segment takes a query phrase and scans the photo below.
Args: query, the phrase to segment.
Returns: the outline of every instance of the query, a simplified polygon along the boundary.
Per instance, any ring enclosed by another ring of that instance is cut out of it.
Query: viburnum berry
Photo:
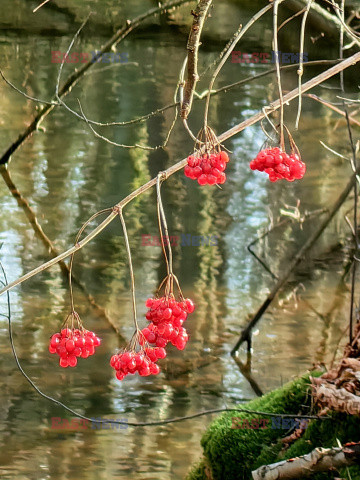
[[[69,367],[75,367],[79,357],[83,358],[87,358],[95,353],[95,348],[101,344],[100,338],[96,336],[96,334],[81,327],[82,328],[72,328],[74,329],[66,328],[62,329],[61,332],[53,334],[50,339],[49,350],[50,354],[59,354],[59,365],[64,368]]]
[[[178,301],[172,295],[159,298],[147,298],[146,305],[149,309],[146,315],[147,320],[151,323],[141,331],[143,337],[140,337],[139,341],[142,346],[147,343],[163,349],[170,342],[180,350],[184,349],[188,340],[188,336],[186,330],[182,326],[188,315],[194,311],[195,307],[193,301],[189,299]]]
[[[306,165],[300,158],[298,154],[294,153],[288,154],[277,147],[269,149],[261,150],[255,159],[250,162],[250,168],[253,170],[263,171],[269,175],[269,180],[272,182],[276,182],[277,180],[284,179],[291,182],[297,179],[302,179],[306,171]]]
[[[226,180],[226,175],[224,172],[229,161],[228,154],[224,151],[220,151],[215,153],[207,153],[190,155],[187,159],[187,164],[184,170],[185,175],[189,178],[197,181],[199,185],[206,185],[223,184]]]
[[[126,351],[113,355],[110,360],[110,365],[116,372],[116,378],[119,380],[123,380],[126,375],[138,373],[141,376],[157,375],[160,371],[160,369],[156,362],[159,358],[165,358],[166,354],[165,349],[153,348],[150,347],[136,352],[132,350]]]

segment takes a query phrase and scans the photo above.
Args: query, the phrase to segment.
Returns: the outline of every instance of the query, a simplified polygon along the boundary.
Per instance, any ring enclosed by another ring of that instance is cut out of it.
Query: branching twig
[[[338,108],[334,105],[329,102],[326,101],[314,94],[306,94],[307,97],[319,102],[320,103],[344,117],[346,117],[346,115],[345,111]],[[350,123],[355,125],[360,126],[360,122],[357,120],[349,116],[349,119]]]
[[[259,412],[252,411],[247,409],[240,408],[223,408],[207,410],[190,415],[157,421],[147,422],[131,422],[119,420],[100,420],[87,417],[77,412],[60,401],[42,392],[26,373],[23,368],[17,355],[16,349],[14,344],[13,337],[11,314],[10,297],[9,291],[7,291],[7,301],[8,311],[6,315],[2,315],[8,320],[8,328],[10,344],[17,367],[20,372],[35,391],[43,398],[63,408],[70,413],[89,422],[97,424],[109,424],[131,426],[137,427],[165,425],[216,413],[220,413],[232,411],[240,413],[241,412],[263,415],[287,418],[304,418],[324,420],[326,417],[310,416],[304,416]],[[0,269],[4,277],[5,282],[0,280],[0,285],[7,285],[7,278],[6,273],[1,262],[0,263]]]
[[[210,81],[208,89],[208,93],[206,99],[204,118],[204,128],[208,127],[207,126],[208,118],[208,113],[210,101],[211,93],[213,86],[218,74],[228,58],[235,46],[246,31],[250,26],[253,23],[258,19],[254,16],[251,23],[249,22],[246,26],[244,30],[241,30],[242,26],[240,24],[238,31],[235,33],[234,38],[229,47],[227,51],[219,63]],[[266,9],[262,9],[259,13],[263,11]]]
[[[181,105],[181,102],[174,102],[174,103],[167,105],[147,114],[131,120],[120,122],[110,122],[106,123],[98,122],[87,118],[88,123],[99,126],[124,126],[131,125],[142,122],[153,116],[160,114],[171,108]],[[14,153],[31,134],[36,129],[31,124],[19,137],[20,143],[17,141],[11,145],[0,159],[0,164],[6,164],[9,160],[11,154]],[[232,89],[268,75],[275,73],[277,69],[272,69],[254,76],[248,77],[237,82],[222,87],[211,92],[212,96]],[[30,100],[37,101],[40,103],[47,103],[51,106],[57,106],[59,102],[53,102],[53,103],[30,97],[12,84],[2,75],[4,80],[9,86],[13,88],[19,93]],[[317,61],[306,62],[306,66],[314,66],[326,64],[339,63],[339,60],[319,60]],[[287,69],[297,68],[297,64],[283,65],[280,70]],[[196,101],[203,100],[204,97],[197,97],[193,99]],[[356,122],[353,118],[351,122]],[[52,109],[46,113],[47,115]],[[194,136],[193,140],[196,140]]]
[[[325,216],[325,218],[319,223],[317,228],[307,240],[289,263],[288,267],[281,277],[276,283],[267,297],[244,329],[243,329],[239,338],[232,350],[230,354],[235,355],[241,344],[249,339],[252,330],[274,299],[276,295],[285,283],[294,269],[302,259],[305,254],[314,244],[328,225],[336,213],[345,201],[357,182],[357,176],[360,172],[360,167],[359,167],[342,192],[333,206]]]
[[[23,197],[21,193],[14,184],[6,165],[0,165],[0,172],[2,177],[10,192],[17,201],[18,206],[22,208],[29,222],[38,238],[40,239],[49,255],[53,258],[57,257],[60,253],[54,246],[50,239],[45,233],[35,213],[31,207],[27,199]],[[84,284],[76,277],[72,273],[72,279],[76,285],[80,288],[89,303],[94,309],[98,315],[106,320],[110,326],[118,335],[121,341],[125,342],[124,338],[117,327],[109,316],[104,308],[99,305],[91,294],[89,294]],[[58,261],[60,269],[67,278],[70,273],[70,267],[62,260]]]
[[[113,36],[99,51],[99,55],[109,52],[113,48],[136,28],[146,19],[159,13],[190,2],[192,0],[174,0],[155,8],[154,8],[132,20],[127,20],[126,24],[116,32]],[[16,141],[13,142],[3,154],[0,158],[0,165],[5,164],[9,161],[11,156],[24,142],[38,127],[41,122],[52,111],[56,104],[48,104],[41,109],[30,124],[25,131],[20,134]],[[89,62],[84,64],[77,70],[68,77],[63,86],[59,90],[57,95],[61,98],[68,94],[87,70],[91,68],[95,63]]]
[[[116,216],[116,213],[111,212],[109,216],[97,227],[80,242],[57,257],[43,264],[19,278],[0,290],[0,295],[20,284],[37,274],[43,271],[69,256],[87,244],[109,225]],[[337,74],[342,70],[360,61],[360,51],[352,56],[303,84],[303,92],[305,92],[327,79]],[[256,123],[265,117],[265,115],[262,110],[248,119],[231,128],[218,137],[219,141],[222,142],[232,137],[246,128]],[[134,199],[155,185],[158,178],[154,178],[135,190],[117,204],[117,208],[122,208]],[[186,157],[165,171],[167,178],[183,168],[187,163]],[[284,102],[289,102],[297,97],[298,93],[297,88],[284,96]],[[266,109],[270,113],[277,110],[281,102],[277,100]]]
[[[354,43],[358,46],[360,46],[360,36],[349,27],[344,20],[344,17],[340,7],[336,4],[334,0],[331,0],[333,6],[336,14],[339,20],[340,28],[343,27],[343,32],[346,32],[352,39]]]

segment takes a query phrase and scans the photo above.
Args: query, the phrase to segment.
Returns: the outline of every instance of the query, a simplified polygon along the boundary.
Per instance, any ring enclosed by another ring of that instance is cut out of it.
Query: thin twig
[[[252,19],[246,26],[242,32],[242,25],[240,25],[238,31],[234,34],[234,38],[229,47],[227,51],[219,63],[216,69],[211,78],[208,89],[208,93],[206,99],[204,118],[204,128],[207,127],[209,106],[210,102],[211,92],[213,88],[214,83],[220,71],[229,57],[231,53],[235,46],[246,31],[249,26],[257,20],[256,14]],[[265,10],[267,12],[268,8],[260,10],[257,15],[261,12]]]
[[[158,216],[159,230],[164,256],[166,261],[167,269],[167,275],[170,276],[173,274],[173,261],[172,250],[171,245],[169,239],[169,233],[165,214],[162,202],[161,195],[161,182],[166,178],[166,174],[163,172],[159,172],[157,179],[156,189],[157,193],[157,204]],[[163,235],[163,229],[165,233],[166,243],[168,249],[169,257],[167,257]]]
[[[149,151],[157,150],[158,149],[163,148],[163,145],[152,147],[149,146],[136,144],[132,145],[126,145],[111,141],[110,139],[98,133],[94,128],[89,122],[83,111],[80,101],[78,100],[79,107],[81,112],[81,119],[85,121],[92,132],[95,136],[96,137],[104,141],[109,144],[114,146],[128,149],[132,149],[137,148]]]
[[[75,252],[70,256],[69,268],[68,271],[69,291],[71,308],[71,312],[75,312],[74,303],[74,298],[72,284],[72,277],[73,277],[72,273],[74,260]],[[96,218],[100,215],[104,213],[107,213],[112,210],[111,208],[107,208],[97,212],[90,217],[82,226],[78,232],[74,243],[75,243],[76,246],[78,244],[82,234],[88,225]]]
[[[302,92],[301,92],[303,69],[303,63],[304,41],[305,29],[307,17],[312,4],[313,0],[308,0],[306,8],[302,19],[300,35],[300,39],[299,62],[299,69],[297,70],[298,76],[299,99],[298,102],[298,110],[296,119],[295,124],[295,128],[297,131],[299,124],[300,119],[302,104]]]
[[[360,36],[347,25],[343,18],[343,16],[341,10],[334,0],[331,0],[333,6],[336,14],[340,22],[340,29],[342,25],[343,29],[344,28],[346,33],[352,38],[353,42],[360,46]]]
[[[302,96],[307,96],[307,97],[319,102],[320,103],[344,117],[346,116],[346,112],[338,108],[333,104],[329,103],[331,102],[326,101],[314,94],[306,94]],[[355,125],[360,126],[360,122],[357,120],[351,117],[349,117],[349,119],[350,123]]]
[[[355,285],[356,280],[357,254],[359,249],[358,226],[357,220],[358,204],[358,185],[356,181],[354,184],[354,213],[353,226],[355,234],[354,236],[355,244],[355,249],[352,275],[351,290],[350,308],[349,331],[349,339],[351,345],[353,336],[353,323],[354,307]],[[352,153],[352,162],[356,173],[358,169],[356,155],[356,150],[353,139],[352,134],[347,108],[344,103],[344,108],[346,116],[349,139],[351,147]]]
[[[33,13],[37,12],[40,8],[50,1],[51,0],[45,0],[33,10]]]
[[[339,58],[343,59],[344,38],[344,32],[345,14],[344,10],[345,4],[345,0],[341,0],[341,13],[340,11],[341,19],[340,37],[339,46]],[[342,91],[343,93],[344,91],[344,76],[343,72],[340,72],[340,87]]]
[[[136,299],[135,288],[135,278],[133,268],[131,252],[127,231],[126,224],[123,215],[122,210],[124,210],[120,207],[116,209],[120,218],[122,226],[126,248],[128,259],[131,284],[132,308],[133,306],[133,318],[136,331],[139,331],[139,328],[137,320]]]
[[[232,350],[230,354],[235,355],[240,346],[243,342],[248,340],[254,327],[272,302],[279,291],[283,286],[295,268],[301,261],[305,254],[314,244],[328,225],[336,213],[345,201],[357,182],[357,176],[360,172],[360,166],[354,174],[353,174],[348,183],[338,198],[324,218],[318,225],[316,229],[308,238],[289,263],[287,268],[280,279],[278,280],[265,300],[259,308],[245,328],[243,329],[239,338]]]
[[[22,208],[34,231],[43,244],[50,257],[55,258],[60,254],[44,231],[35,213],[31,207],[28,200],[25,198],[17,188],[12,179],[9,171],[7,165],[0,165],[0,172],[4,181],[13,197],[16,199],[18,206]],[[106,320],[110,326],[117,334],[122,342],[126,342],[124,338],[121,334],[118,327],[114,323],[107,313],[105,309],[99,305],[91,294],[89,294],[84,284],[76,277],[72,273],[72,280],[81,290],[89,303],[94,309],[98,315]],[[62,259],[58,262],[60,268],[64,275],[68,278],[70,271],[69,267]]]
[[[166,10],[171,9],[190,2],[192,0],[174,0],[162,5],[154,8],[145,13],[140,15],[132,20],[127,20],[125,26],[121,27],[105,44],[99,51],[99,55],[109,52],[113,48],[128,35],[148,18]],[[38,127],[39,125],[52,110],[56,105],[51,104],[42,107],[31,123],[8,148],[0,158],[0,164],[5,164],[9,161],[11,156],[24,142]],[[87,70],[91,68],[96,63],[88,62],[83,65],[69,76],[61,88],[58,92],[58,96],[62,98],[63,96],[67,95]]]
[[[0,69],[0,74],[3,79],[10,87],[23,96],[28,99],[35,102],[44,104],[49,105],[58,106],[61,104],[57,101],[47,101],[34,97],[30,96],[24,92],[22,91],[13,84],[6,78],[1,70]]]

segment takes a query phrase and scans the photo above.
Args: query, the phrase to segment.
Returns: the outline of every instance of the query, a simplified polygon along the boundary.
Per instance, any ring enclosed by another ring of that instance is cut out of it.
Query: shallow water
[[[68,286],[57,265],[15,288],[10,295],[15,346],[23,367],[40,389],[86,416],[147,422],[188,415],[204,410],[225,407],[257,396],[229,354],[249,314],[256,310],[273,285],[272,278],[245,248],[262,228],[299,200],[302,213],[329,207],[342,190],[351,172],[348,162],[329,153],[319,143],[319,138],[348,156],[346,127],[336,114],[305,98],[301,127],[295,138],[309,169],[302,182],[270,184],[262,174],[251,172],[248,165],[266,138],[257,124],[225,143],[232,152],[227,181],[223,188],[198,188],[180,172],[169,179],[162,190],[171,235],[216,236],[217,246],[178,246],[174,248],[174,268],[185,294],[195,299],[197,310],[186,322],[191,338],[183,353],[170,349],[159,376],[143,378],[136,376],[117,382],[107,362],[120,342],[105,319],[97,315],[80,289],[75,288],[75,304],[87,328],[95,330],[104,341],[94,357],[79,362],[77,369],[60,369],[47,349],[49,336],[58,330],[69,310]],[[212,415],[157,427],[68,431],[52,429],[52,417],[71,418],[63,409],[39,397],[17,370],[9,344],[6,319],[0,319],[1,380],[0,433],[0,474],[3,479],[99,480],[112,478],[181,479],[201,454],[200,439]],[[179,123],[175,128],[167,149],[154,151],[118,149],[94,137],[89,129],[63,109],[55,109],[42,123],[43,130],[36,133],[14,154],[9,169],[13,182],[32,207],[44,231],[61,252],[73,243],[77,230],[94,212],[114,205],[132,190],[188,154],[193,144]],[[252,376],[264,393],[310,368],[313,363],[329,361],[347,323],[349,306],[349,277],[342,278],[347,260],[350,233],[342,215],[352,207],[346,204],[260,322],[253,336]],[[88,117],[102,121],[124,121],[171,103],[186,42],[186,18],[179,17],[180,29],[151,27],[128,37],[119,50],[128,53],[129,63],[104,69],[97,65],[73,90],[66,101],[75,109],[79,98]],[[83,34],[76,51],[90,52],[103,43],[111,26],[116,26],[115,2],[79,2],[75,10],[69,1],[57,2],[63,9],[71,7],[71,12],[46,10],[30,22],[28,2],[12,1],[2,22],[3,30],[0,34],[0,65],[8,79],[31,95],[50,100],[55,88],[58,65],[51,63],[51,50],[65,51],[75,29],[71,19],[82,20],[90,8],[98,10],[99,36]],[[116,220],[75,257],[75,273],[128,340],[133,332],[129,276],[120,222]],[[142,245],[142,235],[157,235],[154,191],[143,195],[125,209],[135,271],[139,319],[144,327],[145,299],[152,294],[166,273],[160,247]],[[10,282],[48,259],[47,252],[3,181],[0,185],[0,257]],[[209,120],[219,134],[259,110],[276,96],[273,77],[269,76],[213,98]],[[300,225],[294,221],[277,228],[254,248],[278,276],[321,218],[319,213]],[[1,82],[1,152],[28,125],[36,107]],[[162,144],[172,121],[173,110],[132,127],[100,130],[117,143]],[[225,34],[237,28],[237,20],[242,14],[235,4],[220,2],[219,8],[231,8],[235,15],[209,27],[201,59],[201,71],[214,60],[226,41]],[[221,86],[264,71],[265,67],[227,63],[217,82]],[[257,45],[267,51],[270,28],[267,20],[252,33]],[[196,101],[190,123],[195,131],[201,126],[204,104]],[[119,17],[134,16],[147,7],[137,1],[132,8],[123,3]],[[284,89],[295,86],[295,73],[284,73]],[[292,125],[297,105],[286,108],[287,122]],[[317,94],[330,100],[332,91],[318,87]],[[2,312],[6,312],[5,296],[0,298]],[[347,86],[351,95],[353,82],[349,76]],[[73,66],[65,65],[63,79]],[[51,36],[45,25],[56,28]]]

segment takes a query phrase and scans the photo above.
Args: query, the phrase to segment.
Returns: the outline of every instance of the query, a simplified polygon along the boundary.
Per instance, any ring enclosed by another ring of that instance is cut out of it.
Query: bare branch
[[[252,472],[252,476],[254,480],[260,480],[295,479],[311,477],[317,473],[340,469],[344,467],[358,463],[360,459],[360,443],[352,443],[350,444],[345,444],[342,448],[338,447],[330,448],[317,448],[308,454],[298,457],[282,461],[271,465],[263,466]]]
[[[184,89],[184,96],[181,108],[181,118],[186,120],[191,110],[194,91],[199,78],[197,69],[198,59],[198,51],[200,44],[200,40],[201,34],[206,17],[211,4],[213,0],[199,0],[196,10],[191,12],[194,18],[188,40],[187,48],[188,52],[187,71],[187,78]]]
[[[109,52],[113,48],[130,33],[140,25],[141,25],[144,20],[159,13],[190,2],[192,0],[174,0],[155,8],[154,8],[132,20],[127,20],[126,24],[115,33],[99,51],[99,55]],[[0,165],[5,164],[9,161],[11,156],[24,142],[38,127],[41,122],[53,109],[57,105],[52,104],[48,105],[45,105],[38,113],[24,132],[20,134],[16,141],[13,142],[3,154],[0,158]],[[85,73],[88,70],[95,64],[91,62],[89,62],[84,64],[76,71],[69,76],[62,87],[58,90],[58,96],[61,98],[67,95]]]
[[[0,295],[20,284],[37,274],[56,264],[57,263],[83,247],[88,243],[107,227],[117,215],[114,210],[109,216],[80,242],[57,257],[49,261],[29,272],[0,290]],[[347,59],[310,80],[303,85],[303,92],[307,91],[334,75],[338,74],[342,70],[360,61],[360,51]],[[225,132],[217,138],[222,142],[232,137],[246,128],[262,120],[266,115],[261,111]],[[131,193],[116,205],[117,208],[123,208],[135,198],[156,185],[157,178],[155,177]],[[183,168],[187,163],[187,159],[185,158],[169,168],[164,172],[167,178]],[[298,89],[295,89],[284,96],[284,102],[288,102],[296,98],[298,94]],[[280,105],[280,101],[278,100],[267,108],[268,112],[276,111]]]

